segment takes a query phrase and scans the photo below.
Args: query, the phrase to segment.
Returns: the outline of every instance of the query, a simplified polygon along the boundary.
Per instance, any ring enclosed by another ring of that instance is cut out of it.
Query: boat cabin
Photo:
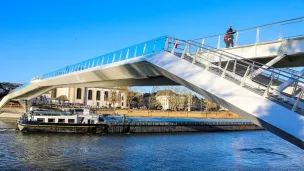
[[[99,115],[95,114],[90,114],[90,113],[89,109],[84,109],[79,108],[75,109],[63,109],[62,111],[58,112],[57,111],[39,110],[34,111],[28,116],[28,120],[31,121],[37,121],[40,123],[53,123],[72,124],[95,124],[99,122]]]

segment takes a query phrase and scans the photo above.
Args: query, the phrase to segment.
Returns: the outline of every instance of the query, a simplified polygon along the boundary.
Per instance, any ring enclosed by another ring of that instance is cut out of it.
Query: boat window
[[[82,109],[74,109],[75,113],[83,113],[84,110]]]
[[[68,119],[68,123],[75,123],[75,119]]]
[[[44,118],[37,118],[37,121],[42,123],[43,121],[44,123]]]
[[[58,119],[58,123],[65,123],[65,119]]]
[[[53,119],[49,118],[48,121],[48,123],[55,123],[55,119]]]

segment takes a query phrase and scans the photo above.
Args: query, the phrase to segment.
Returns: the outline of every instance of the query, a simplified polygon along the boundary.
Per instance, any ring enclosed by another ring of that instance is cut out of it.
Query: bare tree
[[[147,108],[151,109],[154,109],[161,105],[157,99],[156,96],[157,92],[159,89],[159,87],[157,86],[153,86],[152,89],[152,91],[149,96],[149,105],[148,103],[149,107]]]
[[[117,98],[117,102],[119,105],[120,107],[122,100],[122,93],[120,92],[118,92]]]
[[[207,111],[214,109],[212,110],[218,110],[219,106],[219,105],[215,103],[210,100],[206,99],[204,99],[204,104],[206,108],[206,112]]]
[[[183,107],[185,102],[185,96],[182,94],[185,94],[185,89],[179,86],[171,86],[167,88],[169,89],[165,91],[166,96],[168,100],[169,104],[171,110],[175,111],[179,108]]]
[[[123,91],[125,95],[128,108],[129,107],[131,107],[129,106],[133,103],[132,102],[136,96],[136,92],[134,91],[136,91],[134,87],[128,87],[123,90]]]
[[[204,101],[204,98],[202,98],[199,100],[200,104],[200,109],[202,112],[203,108],[203,104],[205,109]]]
[[[138,106],[138,107],[142,107],[146,104],[144,104],[144,99],[143,94],[139,93],[137,93],[136,98],[137,98]]]
[[[116,89],[111,89],[109,93],[109,102],[111,107],[114,108],[115,108],[115,104],[117,103],[118,99],[118,94]]]
[[[183,95],[184,97],[184,105],[183,105],[185,110],[186,109],[189,111],[191,111],[191,107],[193,102],[192,95],[192,93],[191,92],[187,92]]]

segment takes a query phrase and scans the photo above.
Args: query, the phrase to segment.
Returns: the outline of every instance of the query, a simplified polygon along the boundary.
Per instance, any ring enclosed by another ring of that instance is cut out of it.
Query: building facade
[[[42,96],[38,97],[33,101],[36,103],[71,103],[88,106],[97,107],[108,107],[106,108],[115,107],[119,107],[123,108],[126,107],[126,100],[125,93],[119,90],[110,89],[96,88],[78,87],[72,88],[58,88],[54,89],[49,92],[42,95]]]
[[[184,108],[188,105],[188,102],[187,96],[183,95],[177,94],[170,90],[161,90],[156,93],[156,99],[160,104],[161,105],[163,110],[171,109],[174,110],[180,110]],[[187,104],[185,104],[186,102]]]
[[[178,94],[170,90],[161,90],[156,93],[156,99],[162,107],[163,110],[171,109],[174,110],[189,110],[187,111],[196,110],[202,110],[204,107],[201,102],[199,98],[195,95],[189,93],[183,94]]]

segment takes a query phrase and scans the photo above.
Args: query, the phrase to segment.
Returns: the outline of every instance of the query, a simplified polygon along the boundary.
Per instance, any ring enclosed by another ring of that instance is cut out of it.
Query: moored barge
[[[60,133],[58,132],[73,133],[89,133],[98,134],[107,133],[111,134],[120,133],[159,133],[182,132],[208,132],[231,131],[261,130],[261,128],[246,120],[218,119],[202,119],[180,118],[130,118],[118,116],[104,116],[90,113],[89,109],[68,109],[61,112],[45,111],[36,111],[25,114],[18,120],[18,129],[23,132],[53,132]]]

